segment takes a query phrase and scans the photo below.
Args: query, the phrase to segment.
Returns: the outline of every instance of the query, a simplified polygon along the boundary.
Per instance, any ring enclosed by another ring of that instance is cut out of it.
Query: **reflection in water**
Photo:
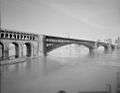
[[[0,58],[1,58],[3,54],[3,50],[2,52],[3,48],[3,46],[0,42]]]
[[[60,90],[65,90],[69,93],[77,93],[80,91],[105,91],[109,88],[105,85],[111,85],[112,91],[112,93],[116,93],[117,85],[117,77],[116,73],[120,72],[120,51],[113,51],[115,52],[104,54],[105,53],[100,53],[98,52],[92,56],[91,56],[87,54],[83,56],[71,57],[63,57],[56,55],[50,55],[46,57],[41,57],[37,59],[29,60],[25,62],[12,65],[1,66],[1,72],[2,74],[1,79],[1,83],[2,93],[56,93]]]
[[[43,71],[43,75],[48,75],[47,62],[47,58],[45,57],[44,56],[43,61],[42,65],[43,63],[43,69],[42,67]]]

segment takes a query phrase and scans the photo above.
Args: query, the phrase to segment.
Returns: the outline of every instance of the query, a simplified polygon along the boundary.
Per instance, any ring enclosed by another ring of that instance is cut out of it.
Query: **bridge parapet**
[[[4,39],[17,40],[30,41],[34,40],[38,40],[38,35],[37,34],[27,33],[20,32],[10,31],[4,30],[0,30],[0,39]]]

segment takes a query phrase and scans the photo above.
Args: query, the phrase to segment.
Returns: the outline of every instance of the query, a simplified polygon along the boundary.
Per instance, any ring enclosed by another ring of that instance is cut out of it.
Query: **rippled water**
[[[105,54],[98,53],[92,56],[88,55],[83,56],[71,57],[73,56],[64,57],[49,55],[46,57],[41,57],[38,59],[27,60],[27,62],[20,63],[12,65],[6,66],[1,66],[1,92],[4,93],[57,93],[57,91],[62,90],[68,91],[66,92],[69,93],[77,93],[80,91],[99,91],[108,90],[108,88],[106,84],[111,84],[112,88],[112,93],[115,93],[117,84],[116,75],[117,72],[120,72],[120,50],[118,51],[119,50]]]

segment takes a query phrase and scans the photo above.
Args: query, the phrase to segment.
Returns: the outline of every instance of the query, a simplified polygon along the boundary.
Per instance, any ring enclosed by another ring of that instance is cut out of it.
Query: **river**
[[[116,50],[116,51],[108,53],[98,53],[94,55],[90,56],[88,53],[88,55],[80,56],[72,56],[76,54],[71,54],[71,56],[60,56],[63,54],[60,54],[56,56],[51,53],[52,54],[45,57],[41,57],[37,59],[32,59],[25,62],[15,64],[11,65],[1,66],[1,93],[56,93],[60,90],[64,90],[68,93],[79,93],[79,91],[104,91],[108,90],[108,86],[106,85],[110,84],[112,88],[112,93],[116,93],[117,84],[118,82],[116,78],[117,78],[117,72],[120,72],[120,50]]]

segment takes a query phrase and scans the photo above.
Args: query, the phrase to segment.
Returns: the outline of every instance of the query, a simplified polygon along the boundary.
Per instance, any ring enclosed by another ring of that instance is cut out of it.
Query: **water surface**
[[[32,59],[25,62],[12,65],[1,66],[1,92],[4,93],[57,93],[57,91],[62,90],[68,91],[66,92],[69,93],[77,93],[80,91],[101,91],[108,90],[108,88],[107,84],[111,84],[112,88],[112,93],[115,93],[117,86],[116,73],[120,71],[120,50],[116,51],[105,54],[103,53],[96,53],[96,54],[92,56],[88,55],[80,56],[80,55],[76,57],[71,54],[73,56],[61,57],[62,56],[49,55],[46,57],[41,57],[37,59]]]

